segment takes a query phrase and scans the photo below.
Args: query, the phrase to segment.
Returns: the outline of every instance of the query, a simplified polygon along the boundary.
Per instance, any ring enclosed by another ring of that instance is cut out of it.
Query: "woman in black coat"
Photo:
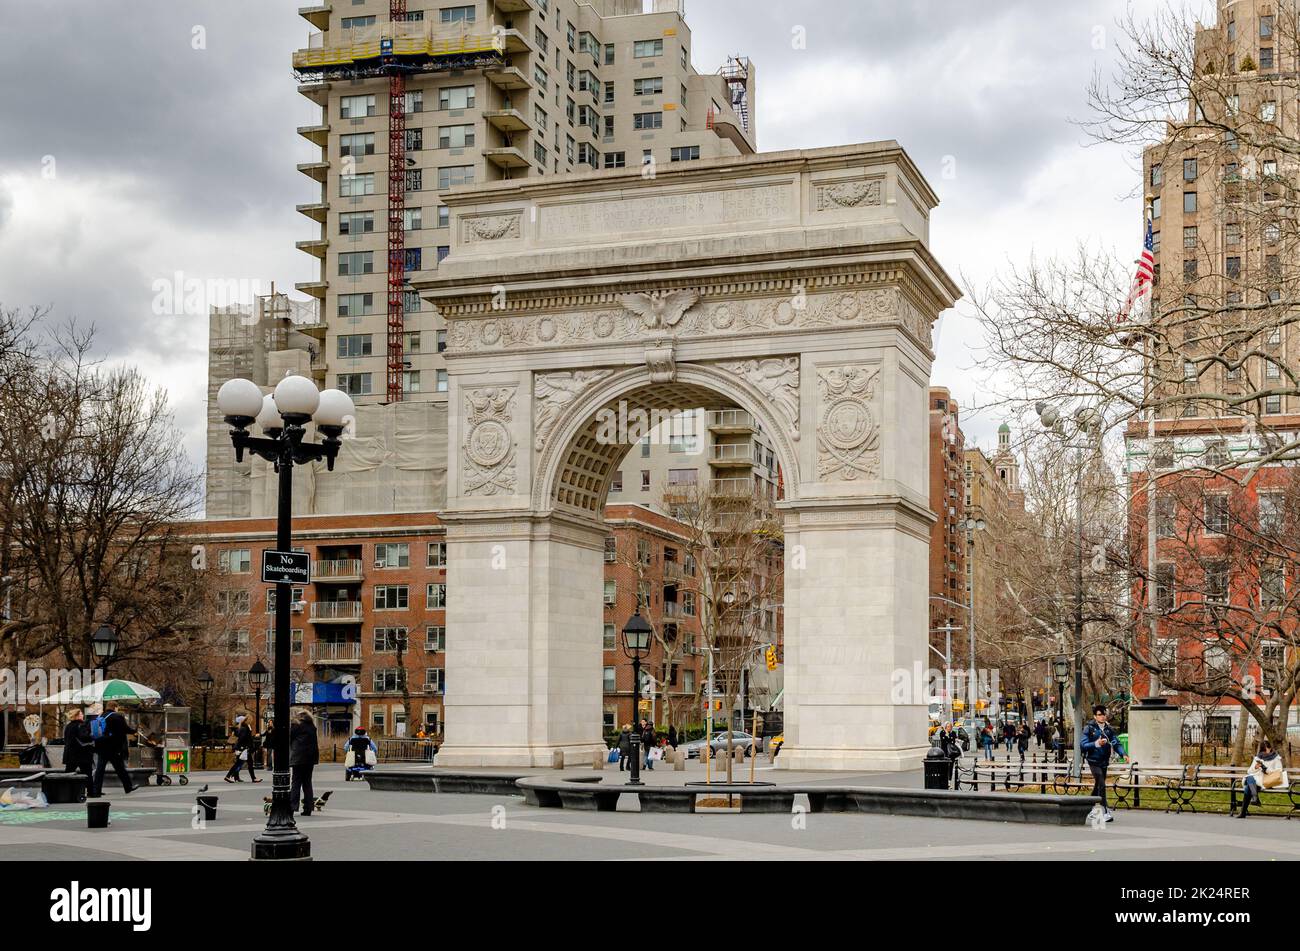
[[[247,764],[250,778],[252,782],[257,783],[263,781],[256,778],[251,757],[254,741],[254,737],[245,716],[237,717],[236,725],[234,752],[234,761],[224,780],[230,782],[242,782],[239,776],[242,767]]]
[[[311,816],[316,800],[312,784],[313,767],[319,762],[319,753],[317,731],[311,715],[303,711],[290,728],[289,739],[289,765],[292,773],[291,796],[291,809],[296,813],[301,798],[303,816]]]
[[[620,771],[630,768],[627,764],[629,758],[631,754],[631,724],[625,724],[619,735],[617,743],[619,754],[619,767]]]
[[[82,709],[74,709],[69,716],[69,720],[64,731],[64,772],[79,772],[92,779],[94,743]]]

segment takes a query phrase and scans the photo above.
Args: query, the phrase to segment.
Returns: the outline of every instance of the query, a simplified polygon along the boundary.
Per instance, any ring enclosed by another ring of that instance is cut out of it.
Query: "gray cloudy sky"
[[[206,314],[154,315],[155,281],[174,277],[241,281],[255,291],[315,278],[316,260],[292,247],[315,228],[293,205],[313,199],[317,187],[293,168],[317,151],[294,133],[296,126],[314,122],[320,111],[297,95],[289,58],[312,30],[290,0],[10,0],[0,41],[0,71],[5,87],[0,123],[0,305],[52,304],[57,314],[95,322],[106,358],[136,364],[169,390],[193,458],[202,460],[207,330]],[[1133,157],[1116,150],[1083,147],[1084,136],[1067,120],[1086,116],[1083,90],[1094,68],[1108,63],[1121,0],[1081,0],[1067,5],[1031,0],[686,0],[697,68],[712,72],[730,52],[748,54],[760,70],[756,117],[761,149],[776,150],[895,138],[909,151],[942,199],[932,223],[932,248],[953,277],[981,283],[1009,261],[1071,248],[1081,236],[1136,254],[1141,218]],[[959,309],[942,323],[934,378],[970,405],[980,391],[969,357],[980,336]],[[965,428],[988,447],[999,418],[969,418]],[[1156,7],[1154,0],[1137,0],[1138,12]]]

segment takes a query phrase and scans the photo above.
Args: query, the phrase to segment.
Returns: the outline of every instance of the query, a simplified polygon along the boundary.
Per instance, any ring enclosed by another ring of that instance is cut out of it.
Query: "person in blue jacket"
[[[1085,725],[1081,733],[1080,748],[1083,756],[1087,762],[1094,779],[1094,786],[1092,795],[1099,798],[1107,821],[1113,821],[1113,813],[1107,805],[1105,780],[1108,767],[1112,753],[1123,759],[1127,759],[1127,753],[1119,742],[1117,735],[1107,722],[1107,709],[1102,705],[1096,705],[1094,709],[1094,719]]]

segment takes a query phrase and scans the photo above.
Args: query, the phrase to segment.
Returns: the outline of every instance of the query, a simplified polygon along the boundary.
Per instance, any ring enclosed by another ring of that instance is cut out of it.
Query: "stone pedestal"
[[[1128,750],[1129,756],[1139,767],[1176,766],[1181,763],[1181,716],[1179,707],[1166,701],[1163,697],[1147,697],[1129,708]]]

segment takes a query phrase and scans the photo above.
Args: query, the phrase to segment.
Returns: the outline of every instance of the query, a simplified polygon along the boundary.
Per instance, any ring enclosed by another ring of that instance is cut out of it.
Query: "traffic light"
[[[778,664],[777,659],[777,652],[774,645],[768,645],[765,652],[766,667],[770,671],[776,670]]]

